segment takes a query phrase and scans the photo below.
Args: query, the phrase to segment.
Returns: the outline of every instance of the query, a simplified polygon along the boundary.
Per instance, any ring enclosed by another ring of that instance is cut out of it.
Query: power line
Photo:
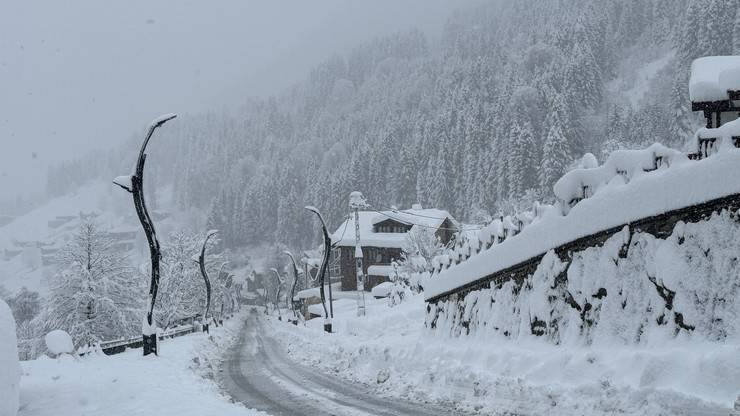
[[[349,216],[345,217],[345,225],[341,235],[336,244],[337,244],[342,241],[349,224],[350,220]],[[334,243],[331,247],[335,247]]]
[[[404,215],[411,215],[430,219],[441,220],[448,218],[449,217],[437,217],[429,216],[412,212],[399,210],[396,208],[392,208],[380,207],[379,209],[385,210]]]
[[[463,227],[459,228],[438,227],[415,223],[413,222],[407,222],[414,226],[416,226],[438,230],[443,230],[459,232],[460,231],[475,230],[479,230],[483,227],[474,226],[473,228],[464,229]],[[398,218],[390,215],[376,209],[372,208],[371,210],[389,218],[395,220],[401,220]]]

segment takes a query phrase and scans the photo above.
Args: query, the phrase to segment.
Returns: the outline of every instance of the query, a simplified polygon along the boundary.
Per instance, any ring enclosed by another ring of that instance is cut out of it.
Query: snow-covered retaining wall
[[[733,208],[740,197],[740,168],[740,150],[727,146],[711,157],[697,161],[689,161],[672,154],[673,162],[649,173],[636,169],[626,184],[623,175],[614,171],[609,181],[592,190],[593,195],[577,203],[565,214],[553,207],[547,207],[516,235],[504,233],[506,238],[468,246],[437,259],[434,272],[423,284],[427,301],[436,302],[456,293],[460,294],[468,290],[476,290],[497,282],[498,274],[506,274],[540,259],[547,251],[561,249],[582,241],[591,242],[594,236],[607,237],[627,225],[644,230],[654,228],[669,219],[687,215],[691,217],[688,221],[696,220],[695,212],[705,215],[720,208]],[[488,240],[490,232],[484,228],[478,238]],[[603,178],[603,168],[591,169]]]
[[[0,416],[16,416],[19,403],[19,385],[21,373],[18,355],[16,337],[16,327],[15,322],[9,307],[4,301],[0,299]]]
[[[608,238],[602,246],[586,248],[572,254],[571,260],[565,262],[552,250],[543,256],[532,273],[521,282],[509,280],[496,287],[470,291],[465,294],[456,294],[427,306],[426,325],[433,331],[456,336],[474,333],[490,333],[514,339],[532,336],[542,336],[554,343],[625,344],[656,342],[678,336],[693,337],[716,342],[740,342],[740,227],[738,214],[726,211],[696,223],[677,223],[670,235],[663,240],[645,232],[632,233],[626,228]]]

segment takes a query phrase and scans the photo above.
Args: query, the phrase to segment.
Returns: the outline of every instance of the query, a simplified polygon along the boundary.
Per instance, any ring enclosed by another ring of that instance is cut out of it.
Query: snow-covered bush
[[[402,257],[398,263],[398,268],[399,276],[403,279],[410,289],[418,292],[422,286],[423,276],[432,268],[432,260],[437,256],[443,252],[444,248],[434,229],[424,227],[413,227],[406,235],[402,247]]]
[[[72,354],[75,350],[71,336],[66,331],[60,330],[53,330],[44,336],[45,343],[49,352],[56,356],[63,354]]]
[[[19,363],[16,342],[16,333],[15,322],[9,307],[3,300],[0,300],[0,415],[5,416],[16,416],[19,403],[19,387],[21,371]]]
[[[205,303],[205,288],[203,279],[198,268],[193,262],[192,257],[199,254],[200,244],[200,237],[190,233],[180,231],[170,234],[163,244],[162,270],[159,291],[154,311],[155,321],[164,328],[170,327],[176,320],[202,313]]]

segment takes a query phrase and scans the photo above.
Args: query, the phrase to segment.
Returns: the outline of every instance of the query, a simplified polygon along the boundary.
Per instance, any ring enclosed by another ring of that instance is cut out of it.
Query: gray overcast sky
[[[67,1],[44,1],[0,0],[0,194],[0,198],[7,198],[18,192],[42,190],[47,164],[73,157],[89,148],[105,148],[128,137],[159,114],[171,112],[181,113],[220,108],[238,103],[245,97],[273,93],[303,78],[311,67],[335,51],[343,53],[358,43],[376,36],[416,27],[434,35],[438,33],[450,11],[461,3],[450,0],[310,0],[279,1],[261,0],[175,1],[131,0],[116,2],[93,0]]]

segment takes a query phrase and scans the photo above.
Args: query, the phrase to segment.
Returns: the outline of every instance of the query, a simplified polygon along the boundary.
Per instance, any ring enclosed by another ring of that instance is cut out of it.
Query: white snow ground
[[[355,317],[355,304],[345,302],[335,305],[334,334],[322,334],[322,319],[314,319],[299,327],[275,321],[274,336],[286,345],[293,358],[349,380],[378,385],[381,394],[424,401],[453,402],[465,410],[479,410],[481,414],[558,415],[728,415],[740,388],[737,375],[740,371],[740,345],[714,344],[676,339],[670,344],[631,346],[569,347],[555,346],[536,339],[514,342],[502,338],[470,336],[451,338],[430,333],[423,326],[425,305],[421,295],[415,295],[398,307],[388,308],[386,299],[367,299],[367,317]],[[383,379],[387,373],[390,378],[379,385],[378,378]]]
[[[199,333],[160,342],[160,357],[142,356],[141,348],[112,356],[94,355],[74,360],[69,354],[58,360],[46,357],[21,363],[22,369],[19,416],[56,416],[87,415],[128,416],[149,414],[187,416],[217,415],[222,416],[238,415],[243,416],[264,414],[233,403],[222,394],[214,381],[215,362],[232,339],[235,330],[240,327],[243,317],[236,316],[223,327],[211,329],[211,335]]]

